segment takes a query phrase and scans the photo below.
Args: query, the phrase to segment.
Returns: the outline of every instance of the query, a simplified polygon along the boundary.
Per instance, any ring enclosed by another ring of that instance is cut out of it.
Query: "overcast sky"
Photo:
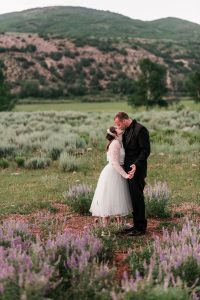
[[[200,24],[200,0],[121,0],[55,0],[0,0],[0,14],[10,12],[19,11],[31,8],[39,7],[52,6],[78,6],[103,10],[108,10],[112,12],[116,12],[129,17],[133,19],[148,20],[153,20],[168,17],[175,17],[183,19],[194,22]]]

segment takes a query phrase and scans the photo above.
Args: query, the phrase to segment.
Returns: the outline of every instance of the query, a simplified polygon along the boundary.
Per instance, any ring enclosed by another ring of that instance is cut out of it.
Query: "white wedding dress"
[[[107,152],[107,159],[108,163],[101,172],[94,195],[90,209],[93,216],[103,217],[112,216],[123,216],[127,215],[133,211],[131,201],[130,194],[128,186],[127,178],[127,174],[121,166],[124,162],[125,153],[120,140],[116,139],[111,142],[111,143]]]

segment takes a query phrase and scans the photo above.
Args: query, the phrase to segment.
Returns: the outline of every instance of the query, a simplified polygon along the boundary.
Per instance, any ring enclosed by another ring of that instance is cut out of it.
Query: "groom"
[[[140,235],[145,234],[147,226],[147,221],[145,217],[144,186],[145,188],[145,178],[147,175],[147,159],[150,153],[150,146],[149,133],[147,129],[142,125],[135,120],[133,120],[124,112],[118,112],[114,118],[115,125],[120,129],[124,130],[123,139],[123,145],[125,150],[125,154],[124,167],[125,171],[133,175],[132,179],[128,180],[129,187],[133,208],[133,227],[129,228],[124,231],[128,236],[136,236]]]

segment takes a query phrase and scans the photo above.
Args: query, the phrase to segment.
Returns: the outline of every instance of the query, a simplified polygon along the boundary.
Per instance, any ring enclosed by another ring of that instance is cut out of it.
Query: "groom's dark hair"
[[[119,112],[115,115],[114,120],[117,118],[121,121],[127,119],[129,119],[129,117],[127,113],[123,112]]]

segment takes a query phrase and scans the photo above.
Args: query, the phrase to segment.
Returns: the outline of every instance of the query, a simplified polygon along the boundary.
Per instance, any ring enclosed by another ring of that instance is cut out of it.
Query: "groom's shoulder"
[[[139,122],[135,120],[133,121],[136,121],[134,123],[133,130],[134,128],[134,132],[137,136],[138,134],[142,128],[145,128],[144,125]]]
[[[149,133],[148,129],[142,124],[139,122],[135,120],[135,125],[134,130],[136,137],[140,132],[144,132]]]

